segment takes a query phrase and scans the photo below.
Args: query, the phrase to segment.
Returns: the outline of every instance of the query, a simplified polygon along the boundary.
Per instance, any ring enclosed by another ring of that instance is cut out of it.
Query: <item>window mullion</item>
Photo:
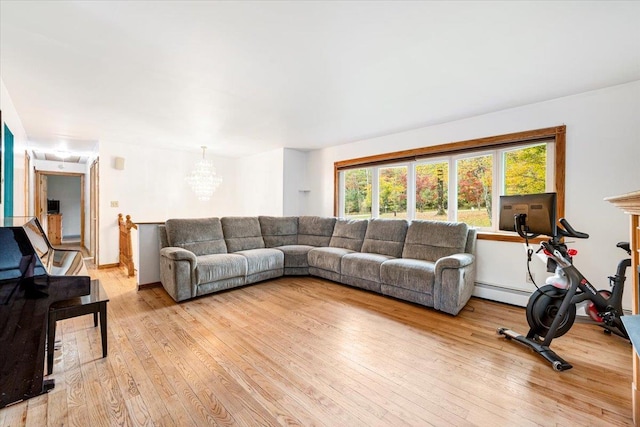
[[[337,187],[341,189],[339,193],[339,202],[338,215],[343,218],[346,217],[345,206],[345,196],[346,192],[345,183],[345,171],[341,171],[338,175],[339,183],[339,187]]]
[[[457,195],[458,191],[457,170],[457,160],[452,156],[448,158],[449,166],[449,180],[448,195],[449,193],[448,202],[448,221],[455,221],[457,217]]]
[[[379,190],[379,167],[372,167],[372,181],[371,210],[371,214],[372,218],[379,218],[379,196],[380,198]]]
[[[412,162],[407,165],[407,219],[411,220],[415,219],[416,213],[416,175],[415,170],[416,166],[416,162]]]
[[[499,215],[499,201],[500,195],[504,194],[505,182],[504,183],[505,177],[503,161],[504,155],[503,150],[497,150],[492,153],[493,161],[492,195],[491,199],[492,217],[491,229],[494,231],[498,231]]]

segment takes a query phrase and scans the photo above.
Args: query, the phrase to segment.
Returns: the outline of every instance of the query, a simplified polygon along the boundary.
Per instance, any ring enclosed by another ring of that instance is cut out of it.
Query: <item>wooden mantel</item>
[[[632,252],[632,266],[631,275],[633,279],[632,284],[632,315],[640,314],[639,299],[640,292],[639,288],[640,282],[638,266],[640,265],[640,191],[630,193],[606,198],[604,199],[630,215],[630,241]],[[640,359],[637,352],[633,352],[632,401],[633,419],[636,426],[640,425],[640,393],[638,389],[640,385]]]
[[[605,198],[605,200],[610,202],[621,209],[626,213],[632,215],[640,216],[640,191],[636,191],[631,193]]]

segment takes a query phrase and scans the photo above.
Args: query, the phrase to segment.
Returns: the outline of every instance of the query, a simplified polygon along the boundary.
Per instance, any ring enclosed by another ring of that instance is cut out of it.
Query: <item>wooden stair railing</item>
[[[125,266],[128,272],[128,277],[133,277],[135,274],[135,268],[133,260],[133,255],[131,235],[131,228],[137,229],[137,225],[132,222],[130,215],[126,215],[126,220],[124,220],[122,214],[118,214],[119,234],[119,266]]]

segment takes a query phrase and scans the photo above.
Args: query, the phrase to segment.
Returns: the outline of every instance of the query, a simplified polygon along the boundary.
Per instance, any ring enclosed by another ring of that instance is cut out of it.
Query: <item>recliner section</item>
[[[308,254],[309,270],[310,274],[338,282],[341,282],[341,274],[342,258],[346,255],[358,252],[361,248],[363,243],[368,223],[368,220],[348,220],[340,219],[335,222],[334,229],[328,247],[313,248]]]
[[[258,216],[168,220],[160,229],[161,282],[171,297],[178,301],[286,275],[312,275],[427,306],[455,315],[462,309],[469,299],[474,288],[476,231],[463,223],[385,219],[353,220],[309,216],[291,217]]]
[[[345,255],[342,260],[341,282],[346,284],[381,293],[381,276],[380,271],[382,263],[396,258],[401,257],[408,226],[408,222],[404,220],[371,219],[369,223],[365,234],[361,251]]]
[[[261,231],[260,223],[258,217],[222,217],[221,222],[224,238],[228,251],[245,258],[247,262],[247,269],[244,284],[250,284],[284,275],[284,256],[283,252],[276,249],[269,248],[265,248],[265,243]]]

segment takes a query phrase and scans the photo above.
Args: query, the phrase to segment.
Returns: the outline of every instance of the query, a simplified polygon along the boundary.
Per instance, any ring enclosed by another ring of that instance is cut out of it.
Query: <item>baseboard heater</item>
[[[524,307],[525,307],[532,292],[530,291],[482,282],[475,282],[475,288],[473,292],[474,296],[486,299]]]
[[[475,282],[474,296],[490,300],[519,306],[526,307],[529,298],[534,291],[529,291],[481,282]],[[585,303],[577,305],[577,311],[578,319],[581,317],[588,317],[584,307]],[[632,315],[631,310],[625,309],[623,310],[625,315]]]
[[[515,288],[510,288],[502,285],[498,285],[481,282],[475,282],[476,288],[483,288],[490,289],[502,292],[507,292],[516,295],[525,296],[528,298],[533,292]]]

